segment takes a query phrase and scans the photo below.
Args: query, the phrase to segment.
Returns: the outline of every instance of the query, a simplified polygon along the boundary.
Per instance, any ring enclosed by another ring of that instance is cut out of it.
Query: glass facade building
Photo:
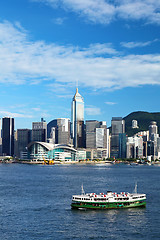
[[[48,138],[53,138],[51,139],[55,138],[55,142],[53,143],[58,144],[69,144],[70,142],[70,120],[67,118],[57,118],[59,119],[55,119],[48,123],[47,128],[47,132]]]
[[[120,136],[119,134],[125,133],[125,121],[120,117],[113,117],[111,123],[112,130],[111,139],[111,157],[115,157],[115,158],[119,157],[119,136]]]
[[[126,158],[126,149],[127,151],[126,147],[127,137],[125,133],[120,133],[119,136],[119,158],[123,158],[122,159]]]
[[[72,101],[71,114],[71,136],[73,140],[73,143],[74,147],[79,148],[83,148],[85,146],[84,139],[84,102],[83,98],[79,93],[77,87],[76,92],[76,94],[74,96]]]
[[[77,151],[73,148],[67,145],[56,144],[56,145],[54,144],[42,142],[31,142],[28,146],[28,159],[30,159],[36,161],[43,161],[44,159],[48,160],[67,161],[75,161],[76,159],[76,153]]]
[[[42,119],[41,118],[41,122],[33,122],[32,125],[32,141],[36,141],[45,142],[47,141],[47,123]]]
[[[2,153],[5,157],[5,155],[9,156],[13,156],[14,154],[14,118],[13,118],[6,117],[2,119]]]
[[[107,148],[107,126],[105,121],[102,121],[100,122],[96,120],[90,120],[86,121],[86,148],[93,148],[91,149],[100,148]]]
[[[2,155],[2,131],[1,122],[1,118],[0,120],[0,155]]]
[[[17,157],[22,158],[21,155],[22,157],[22,153],[27,152],[27,148],[26,150],[28,144],[31,142],[31,130],[29,129],[17,129]]]

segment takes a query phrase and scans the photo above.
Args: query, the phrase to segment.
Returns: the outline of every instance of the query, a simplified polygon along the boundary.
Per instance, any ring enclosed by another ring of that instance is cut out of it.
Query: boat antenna
[[[135,183],[134,193],[137,193],[137,180]]]
[[[82,193],[82,195],[86,195],[85,194],[83,186],[83,183],[81,187]]]

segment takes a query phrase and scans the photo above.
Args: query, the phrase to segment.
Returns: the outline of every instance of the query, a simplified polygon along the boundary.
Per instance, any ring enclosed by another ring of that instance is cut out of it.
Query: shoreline
[[[124,160],[114,161],[103,160],[95,161],[97,160],[89,161],[54,161],[54,163],[52,164],[45,164],[44,161],[40,161],[26,160],[1,160],[0,163],[11,164],[11,163],[23,164],[40,165],[76,165],[110,165],[118,164],[135,165],[154,165],[159,164],[160,166],[160,162],[159,161],[147,162],[140,162],[128,160],[122,161]]]

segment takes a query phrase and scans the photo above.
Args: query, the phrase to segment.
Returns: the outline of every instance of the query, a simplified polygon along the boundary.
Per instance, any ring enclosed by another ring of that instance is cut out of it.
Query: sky
[[[79,93],[84,97],[85,109],[85,120],[93,120],[106,121],[110,127],[112,117],[124,117],[132,112],[137,111],[160,112],[159,102],[160,88],[160,0],[38,0],[1,0],[0,6],[0,117],[15,117],[15,128],[32,128],[32,122],[40,121],[42,117],[48,122],[57,118],[71,118],[71,102],[78,85]]]

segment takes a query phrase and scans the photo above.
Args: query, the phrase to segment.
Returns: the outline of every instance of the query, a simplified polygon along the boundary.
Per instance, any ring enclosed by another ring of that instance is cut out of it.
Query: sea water
[[[35,239],[39,240],[64,239],[127,239],[141,239],[160,239],[160,166],[156,165],[151,166],[145,165],[132,166],[123,164],[107,165],[56,165],[50,166],[42,165],[8,164],[0,164],[0,239],[5,240],[30,240]],[[85,192],[96,192],[96,193],[109,191],[118,192],[133,192],[136,181],[138,184],[138,192],[147,194],[147,204],[146,208],[121,209],[111,210],[72,210],[70,206],[72,195],[81,193],[81,185],[83,185]]]

